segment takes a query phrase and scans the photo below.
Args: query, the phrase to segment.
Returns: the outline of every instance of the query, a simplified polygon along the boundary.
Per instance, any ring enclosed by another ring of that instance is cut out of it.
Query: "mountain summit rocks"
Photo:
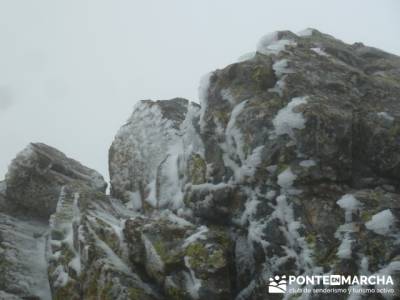
[[[394,279],[394,294],[360,295],[359,299],[395,299],[399,296],[400,264],[399,242],[400,196],[400,57],[359,43],[349,45],[313,28],[296,34],[288,31],[275,32],[262,38],[255,52],[241,57],[240,61],[206,75],[200,83],[200,105],[179,98],[159,101],[146,100],[138,102],[128,122],[119,130],[109,150],[111,195],[105,195],[106,184],[100,175],[45,144],[30,144],[11,164],[5,182],[0,183],[0,272],[7,280],[0,280],[1,297],[52,299],[283,299],[268,292],[269,279],[280,274],[308,276],[328,274],[361,275],[375,274],[392,275]],[[286,299],[347,299],[347,295],[287,295]],[[28,244],[37,259],[21,263],[14,258],[24,256]],[[28,224],[38,224],[33,231]]]
[[[56,149],[41,143],[32,143],[23,150],[17,156],[12,162],[6,175],[6,195],[11,205],[18,211],[25,215],[31,215],[41,217],[48,219],[51,214],[55,212],[60,188],[64,185],[73,183],[73,182],[88,186],[100,192],[105,192],[107,184],[99,173],[84,166],[72,159],[68,158],[62,153]]]

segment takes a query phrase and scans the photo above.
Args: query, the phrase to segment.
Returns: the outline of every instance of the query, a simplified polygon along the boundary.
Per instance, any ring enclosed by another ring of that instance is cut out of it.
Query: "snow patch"
[[[293,129],[303,129],[305,126],[305,120],[301,112],[295,112],[294,109],[299,106],[307,103],[307,97],[296,97],[291,100],[287,105],[287,106],[278,111],[278,113],[273,120],[273,124],[275,128],[275,133],[277,136],[286,134],[293,137],[294,133]]]
[[[316,162],[313,160],[305,160],[301,161],[299,165],[302,167],[306,168],[310,168],[311,167],[316,166]]]
[[[237,128],[236,123],[238,117],[243,110],[247,103],[247,101],[242,101],[242,102],[235,106],[231,113],[231,114],[226,130],[226,136],[227,142],[229,147],[234,147],[232,148],[237,150],[236,151],[241,161],[245,161],[245,155],[243,151],[242,133],[241,132],[239,128]]]
[[[242,164],[242,166],[234,171],[235,171],[235,178],[237,182],[241,182],[244,178],[253,176],[255,173],[259,165],[261,164],[262,160],[261,156],[264,148],[264,146],[260,146],[256,148],[255,148]]]
[[[1,182],[0,183],[0,194],[5,194],[6,192],[7,186],[5,181]]]
[[[64,269],[62,265],[58,265],[56,269],[54,270],[53,275],[56,278],[54,282],[54,286],[57,287],[63,287],[67,284],[69,280],[69,276],[67,272]]]
[[[282,97],[284,88],[285,88],[285,81],[286,75],[285,75],[280,79],[278,80],[273,88],[268,89],[269,92],[273,92],[278,94],[278,95]]]
[[[337,251],[337,256],[342,259],[350,259],[351,257],[352,250],[351,247],[353,239],[352,241],[349,236],[350,235],[345,235]]]
[[[166,218],[166,219],[182,228],[186,227],[190,227],[194,225],[193,224],[186,220],[178,216],[172,212],[168,210],[165,210],[161,212],[161,216]]]
[[[389,121],[389,122],[393,122],[394,121],[394,117],[389,114],[390,113],[384,112],[378,112],[377,115],[382,118]]]
[[[206,237],[206,232],[207,234],[208,230],[207,226],[203,225],[204,226],[200,226],[198,230],[193,234],[187,238],[186,238],[184,242],[183,247],[184,248],[188,247],[189,245],[197,241],[198,240],[204,240],[208,237]]]
[[[365,223],[366,228],[376,233],[381,235],[385,235],[389,234],[395,222],[395,218],[389,208],[374,215],[369,222]]]
[[[290,167],[286,169],[283,172],[278,175],[278,178],[277,182],[280,187],[285,191],[286,191],[292,187],[294,182],[297,177],[292,171]]]
[[[336,254],[339,258],[344,259],[350,259],[352,254],[352,247],[353,239],[351,238],[352,234],[355,230],[354,225],[352,222],[352,218],[353,212],[361,207],[361,203],[351,194],[346,194],[340,198],[336,203],[345,211],[345,224],[339,226],[339,227],[335,233],[335,238],[341,241],[341,243],[338,249]]]
[[[189,293],[193,299],[199,299],[199,289],[201,288],[202,284],[201,285],[201,280],[196,277],[195,274],[190,265],[190,260],[186,255],[184,258],[185,266],[188,268],[189,272],[184,272],[186,289]]]
[[[142,209],[142,202],[139,191],[133,192],[126,191],[128,192],[126,192],[129,196],[129,200],[126,204],[127,208],[134,210],[137,210],[135,211]]]
[[[256,52],[252,51],[254,52],[249,52],[242,55],[236,60],[239,62],[243,62],[254,58],[256,54]]]
[[[245,205],[245,209],[241,217],[240,222],[241,225],[245,225],[247,221],[251,220],[252,216],[256,213],[257,209],[257,207],[260,203],[261,202],[254,197],[254,196],[250,198],[250,199],[246,201]]]
[[[289,68],[288,67],[288,61],[287,59],[283,59],[275,62],[272,67],[275,72],[276,76],[279,78],[286,74],[293,73],[294,71]]]
[[[325,52],[325,51],[318,47],[314,47],[316,48],[311,48],[309,49],[321,56],[329,57],[330,55]]]
[[[312,36],[314,31],[315,31],[315,30],[311,28],[307,28],[298,32],[297,33],[298,36],[303,37]]]
[[[345,219],[347,223],[352,222],[352,213],[360,207],[360,203],[354,196],[350,194],[347,194],[342,197],[336,202],[341,208],[345,210]]]
[[[302,226],[300,222],[295,219],[294,213],[292,205],[288,203],[288,199],[286,195],[281,195],[276,198],[277,205],[276,203],[275,209],[272,216],[277,219],[282,223],[281,229],[285,237],[288,242],[288,247],[284,247],[285,251],[287,252],[288,256],[295,258],[297,263],[298,267],[306,270],[310,270],[313,266],[312,251],[309,247],[304,237],[301,236],[298,231]],[[292,249],[299,249],[298,252]]]
[[[204,129],[206,125],[206,121],[204,119],[208,104],[208,92],[210,85],[210,80],[213,74],[212,72],[206,74],[201,78],[198,90],[200,103],[201,107],[200,114],[200,127],[202,131]]]
[[[266,55],[272,54],[276,55],[280,53],[281,51],[285,50],[286,46],[296,46],[296,42],[286,39],[279,39],[278,32],[273,32],[262,37],[257,46],[257,52]]]
[[[245,147],[241,131],[237,126],[237,119],[247,104],[247,101],[243,101],[235,106],[231,113],[225,132],[225,142],[220,143],[220,146],[223,151],[223,158],[225,165],[229,167],[233,172],[235,182],[240,182],[248,176],[253,176],[261,161],[261,157],[263,146],[260,146],[254,149],[250,155],[247,155],[244,151]]]

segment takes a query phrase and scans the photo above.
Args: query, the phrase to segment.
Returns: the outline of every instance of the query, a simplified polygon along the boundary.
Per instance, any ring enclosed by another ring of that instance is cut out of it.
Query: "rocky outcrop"
[[[50,300],[51,296],[49,283],[47,275],[47,264],[45,255],[46,249],[46,233],[48,228],[48,224],[35,220],[23,219],[15,218],[0,211],[0,299],[33,299]]]
[[[297,34],[287,31],[273,33],[262,38],[255,53],[244,56],[240,61],[204,76],[200,88],[201,107],[181,98],[161,101],[144,100],[138,103],[128,121],[117,134],[109,152],[111,196],[104,194],[105,184],[100,174],[68,158],[57,150],[42,144],[32,144],[13,160],[4,183],[0,183],[0,274],[6,274],[0,284],[0,297],[55,299],[325,299],[348,299],[345,294],[268,294],[268,284],[275,275],[313,275],[334,274],[357,275],[392,275],[395,284],[391,286],[371,285],[363,287],[394,289],[391,293],[359,294],[355,299],[395,299],[399,297],[400,263],[399,243],[400,197],[399,173],[400,75],[400,57],[360,44],[349,45],[328,35],[310,29]],[[23,255],[37,259],[22,261]]]
[[[156,101],[147,100],[139,102],[136,106],[132,115],[124,126],[120,129],[113,142],[109,152],[109,166],[111,182],[111,192],[113,196],[122,199],[136,209],[144,209],[148,206],[178,208],[182,204],[172,201],[182,196],[182,178],[185,172],[184,151],[190,151],[192,147],[200,147],[191,141],[195,138],[190,132],[196,133],[191,129],[194,125],[193,120],[198,114],[199,109],[198,105],[191,103],[184,99],[178,98],[170,100]],[[201,174],[194,174],[193,176],[201,176]]]
[[[396,124],[400,87],[398,79],[399,58],[379,50],[359,44],[349,45],[315,30],[310,30],[298,35],[288,32],[277,32],[262,38],[256,53],[237,63],[211,73],[202,82],[200,94],[202,99],[199,121],[192,128],[201,141],[196,149],[175,147],[175,153],[180,157],[171,167],[183,171],[169,174],[169,183],[179,182],[181,192],[171,197],[177,205],[171,208],[181,216],[203,226],[213,226],[229,234],[234,254],[233,273],[226,270],[225,277],[236,276],[229,287],[237,299],[268,299],[268,278],[276,274],[306,275],[327,273],[358,274],[385,272],[389,267],[397,277],[399,258],[396,250],[399,212],[397,197],[397,168],[398,160]],[[373,243],[387,243],[386,251],[378,256],[387,258],[377,262]],[[379,234],[374,226],[387,217],[389,222],[382,222]],[[189,167],[179,168],[180,161],[190,163]],[[147,201],[150,206],[157,208],[156,201]],[[168,157],[168,151],[164,150],[162,157]],[[159,144],[152,143],[153,147],[160,149]],[[153,166],[154,173],[160,170]]]
[[[57,200],[62,186],[74,183],[84,186],[88,186],[103,193],[107,186],[103,178],[99,173],[84,166],[78,162],[65,156],[64,154],[54,148],[44,144],[32,143],[17,155],[11,164],[6,175],[6,196],[9,203],[9,207],[16,211],[17,213],[48,219],[50,215],[56,211]]]
[[[232,265],[233,261],[232,245],[229,237],[225,231],[205,226],[197,226],[178,216],[168,211],[147,217],[142,216],[128,220],[125,225],[124,233],[129,250],[131,262],[139,269],[143,270],[152,280],[162,287],[167,299],[201,299],[205,298],[216,299],[231,299],[233,295],[231,288],[231,284],[234,279],[229,269]]]
[[[57,209],[50,219],[48,255],[49,259],[48,270],[53,299],[146,299],[151,300],[160,298],[156,288],[146,283],[136,274],[136,270],[130,266],[123,234],[124,221],[136,215],[128,211],[121,201],[109,197],[92,189],[66,186],[61,190],[58,200]]]

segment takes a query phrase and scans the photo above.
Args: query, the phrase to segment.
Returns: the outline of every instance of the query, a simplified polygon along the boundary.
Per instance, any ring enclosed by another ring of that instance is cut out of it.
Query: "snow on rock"
[[[244,178],[249,178],[255,175],[256,171],[260,165],[262,161],[261,157],[262,155],[262,151],[264,150],[264,146],[259,146],[254,149],[247,157],[243,163],[239,170],[237,170],[236,177],[237,182],[241,182]]]
[[[5,281],[0,283],[0,287],[6,286],[4,292],[8,293],[40,298],[44,300],[51,300],[51,294],[47,273],[46,250],[46,237],[48,230],[48,226],[41,222],[19,219],[0,213],[0,257],[2,274]],[[0,299],[13,299],[11,297]]]
[[[361,203],[351,194],[346,194],[340,198],[337,203],[345,212],[345,224],[341,225],[337,230],[334,236],[341,241],[341,243],[337,251],[337,256],[342,259],[350,259],[352,254],[352,248],[353,238],[351,237],[355,229],[352,220],[353,215],[354,211],[355,211],[361,207]]]
[[[206,124],[206,120],[204,119],[205,115],[208,105],[208,96],[210,84],[210,80],[213,75],[213,73],[212,72],[205,74],[200,80],[200,81],[198,89],[199,99],[201,107],[200,114],[200,127],[202,131],[205,128]]]
[[[337,256],[342,259],[350,259],[351,257],[352,251],[351,247],[353,240],[350,239],[349,235],[345,235],[339,247],[337,252]]]
[[[325,52],[325,51],[318,47],[313,47],[315,48],[311,48],[309,49],[321,56],[325,56],[326,57],[331,56]]]
[[[395,218],[390,210],[391,209],[386,209],[372,216],[371,220],[366,223],[365,224],[366,228],[378,234],[382,235],[386,235],[390,233],[395,221]]]
[[[190,105],[188,100],[177,98],[167,101],[155,101],[145,100],[137,104],[127,124],[120,129],[115,138],[109,152],[109,163],[111,183],[111,192],[114,197],[122,199],[137,208],[139,203],[147,202],[153,206],[168,204],[169,200],[176,199],[175,195],[180,193],[180,186],[178,177],[179,159],[182,152],[182,133],[180,128],[186,117]],[[179,202],[173,202],[173,206],[179,206]],[[164,199],[159,198],[164,195]]]
[[[183,149],[185,158],[191,153],[196,153],[200,155],[200,156],[204,156],[204,151],[205,151],[203,142],[200,136],[200,132],[197,129],[197,124],[201,118],[200,113],[201,115],[201,110],[198,105],[191,104],[193,105],[189,105],[186,117],[182,123],[180,129],[181,133],[183,134],[181,138],[182,140]]]
[[[297,42],[287,39],[279,39],[279,32],[273,32],[262,37],[257,46],[257,52],[266,55],[274,54],[275,55],[279,54],[281,51],[285,50],[286,46],[295,46]]]
[[[183,189],[185,182],[188,178],[182,175],[188,167],[189,160],[194,154],[201,158],[204,152],[204,147],[195,124],[200,119],[200,107],[196,104],[190,103],[184,99],[178,98],[166,101],[154,101],[146,100],[137,105],[127,124],[120,129],[110,149],[109,159],[110,163],[111,192],[114,197],[122,199],[128,203],[128,207],[137,210],[144,210],[144,202],[155,208],[168,208],[176,210],[183,206]]]
[[[202,284],[201,280],[196,277],[194,272],[191,267],[190,263],[190,259],[188,257],[184,257],[185,265],[189,270],[189,272],[185,272],[184,274],[186,282],[186,288],[190,295],[193,299],[199,299],[199,289],[201,288]]]
[[[305,37],[312,36],[315,30],[316,29],[311,28],[307,28],[305,29],[298,32],[297,31],[297,35],[301,37]]]
[[[240,224],[245,225],[246,223],[247,222],[251,220],[253,215],[256,213],[258,204],[261,202],[254,197],[251,197],[245,204],[245,209],[242,215],[240,220]]]
[[[388,113],[386,112],[378,112],[377,115],[382,118],[390,122],[393,122],[395,118]]]
[[[285,87],[285,80],[289,73],[294,73],[293,69],[288,68],[288,60],[286,59],[282,59],[275,62],[274,63],[272,67],[278,80],[276,82],[274,87],[269,89],[268,91],[277,93],[280,96],[284,95],[283,94],[283,90]]]
[[[250,52],[246,53],[240,56],[237,60],[239,62],[243,62],[251,59],[255,57],[256,53],[257,52]]]
[[[1,182],[0,183],[0,194],[4,194],[3,195],[6,193],[7,185],[5,181]]]
[[[9,168],[6,176],[7,188],[7,197],[15,206],[15,210],[20,211],[25,214],[34,217],[39,217],[47,221],[49,216],[55,212],[59,190],[63,185],[75,183],[92,188],[100,192],[104,192],[107,186],[102,176],[97,172],[83,165],[56,149],[43,143],[32,143],[20,153],[17,156],[12,162]]]
[[[287,106],[278,111],[278,113],[273,120],[273,124],[275,128],[275,133],[277,136],[286,134],[292,137],[294,136],[294,129],[303,129],[305,126],[305,120],[301,112],[295,112],[295,108],[303,104],[307,104],[307,97],[296,97],[291,100],[287,105]]]
[[[352,222],[352,215],[354,211],[360,207],[360,203],[354,196],[350,194],[346,194],[337,201],[337,203],[341,208],[345,210],[345,216],[346,222]]]
[[[242,171],[240,167],[240,163],[236,163],[238,158],[240,162],[244,163],[246,159],[246,156],[244,152],[243,139],[241,131],[237,125],[237,119],[245,107],[248,101],[243,101],[236,105],[232,111],[225,131],[225,135],[226,143],[220,143],[220,147],[224,150],[223,157],[225,164],[231,168],[234,173],[236,179],[239,180],[242,178]]]
[[[287,59],[283,59],[275,62],[272,67],[275,72],[276,76],[280,79],[283,75],[293,73],[293,69],[292,71],[289,67],[288,69],[288,61]]]
[[[160,215],[162,217],[167,219],[172,223],[178,225],[178,226],[183,228],[187,227],[194,226],[192,223],[168,210],[163,210]]]
[[[185,240],[183,246],[184,248],[188,246],[198,240],[204,240],[206,239],[206,235],[205,234],[209,231],[207,227],[208,226],[200,226],[199,229]]]
[[[128,191],[127,194],[129,198],[129,200],[126,204],[127,208],[137,211],[141,209],[142,207],[142,200],[139,191],[131,192]]]
[[[312,252],[305,240],[305,238],[300,235],[299,230],[303,227],[300,221],[295,219],[293,207],[288,201],[288,195],[281,195],[276,198],[277,205],[276,203],[275,209],[272,216],[280,221],[282,225],[280,228],[283,233],[288,244],[284,247],[286,251],[288,256],[295,258],[297,265],[307,272],[309,272],[313,265]]]
[[[297,177],[292,171],[290,167],[286,169],[283,172],[278,175],[278,180],[277,182],[280,187],[285,191],[286,191],[292,187],[294,182]]]
[[[316,162],[313,160],[304,160],[299,163],[299,164],[301,167],[308,168],[315,166],[316,166]]]
[[[284,95],[283,94],[283,91],[285,87],[285,76],[284,76],[278,80],[273,88],[270,88],[268,91],[276,93],[280,96]]]

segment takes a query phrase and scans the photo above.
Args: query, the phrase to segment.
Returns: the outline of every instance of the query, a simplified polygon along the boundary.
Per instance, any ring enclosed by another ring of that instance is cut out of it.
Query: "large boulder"
[[[400,118],[400,104],[399,57],[360,44],[350,45],[315,30],[309,30],[298,35],[289,32],[276,32],[262,39],[255,54],[242,61],[211,73],[202,88],[201,136],[205,146],[205,164],[210,167],[206,180],[213,183],[215,187],[208,187],[209,192],[193,198],[193,187],[188,190],[194,212],[205,203],[210,203],[208,213],[196,214],[206,221],[224,206],[226,213],[213,221],[219,223],[223,217],[238,225],[235,251],[239,299],[268,299],[268,278],[278,274],[312,275],[323,273],[362,275],[388,272],[399,277],[399,257],[395,246],[398,242],[399,218],[398,198],[399,134],[396,128]],[[231,195],[217,193],[222,185],[235,187],[237,192]],[[374,247],[385,244],[379,251],[379,259],[372,254],[379,250]],[[314,295],[313,299],[325,299],[323,295]],[[242,205],[237,205],[237,199],[242,199]],[[399,296],[399,290],[397,285],[394,292]],[[215,207],[219,200],[222,206]]]
[[[128,121],[118,132],[109,151],[109,167],[111,183],[111,192],[113,196],[130,203],[133,208],[144,209],[148,206],[153,207],[170,207],[176,209],[182,205],[182,179],[186,168],[184,151],[196,153],[196,148],[200,147],[193,142],[195,133],[193,122],[198,116],[199,106],[181,98],[176,98],[171,100],[154,101],[146,100],[138,103]],[[201,181],[201,171],[192,170],[192,176]],[[189,160],[193,162],[194,158]]]
[[[84,166],[77,161],[69,158],[64,154],[56,149],[47,145],[40,143],[32,143],[17,155],[10,165],[6,177],[6,196],[8,203],[8,209],[11,209],[20,214],[48,219],[50,215],[56,211],[58,197],[63,186],[73,183],[77,183],[83,186],[87,186],[100,192],[105,192],[107,185],[102,176],[97,172]]]
[[[48,225],[39,221],[16,218],[0,212],[0,299],[30,299],[51,300],[51,295],[47,273],[47,265],[45,256],[46,244],[46,236]]]
[[[231,270],[233,256],[231,242],[227,233],[223,228],[209,228],[205,225],[197,226],[178,216],[169,211],[164,211],[160,214],[154,214],[150,217],[142,216],[128,220],[125,225],[124,232],[129,251],[132,264],[145,271],[147,275],[160,285],[168,299],[232,299],[234,276],[232,268]]]
[[[137,137],[144,127],[162,129],[161,125],[170,121],[155,116],[151,108],[161,106],[155,102],[139,105],[127,125],[117,137],[128,146],[127,151],[158,153],[139,160],[135,156],[123,155],[130,161],[114,166],[126,179],[116,195],[131,201],[139,198],[159,209],[167,207],[175,210],[179,215],[197,226],[216,226],[230,233],[229,253],[233,252],[234,261],[224,257],[236,275],[232,292],[237,299],[268,299],[268,279],[277,274],[309,275],[327,273],[362,275],[373,273],[399,275],[399,256],[395,246],[399,242],[398,171],[400,161],[397,124],[400,120],[400,108],[398,100],[400,94],[399,57],[360,44],[349,45],[328,35],[311,29],[299,34],[283,31],[265,36],[258,45],[257,52],[223,69],[212,72],[202,80],[200,91],[201,102],[200,117],[191,118],[191,127],[170,127],[165,137],[150,138],[150,148],[142,135]],[[131,221],[125,234],[130,246],[130,258],[132,262],[141,263],[149,276],[162,285],[168,275],[163,268],[149,267],[146,262],[146,246],[165,240],[164,236],[174,237],[178,244],[180,240],[168,224],[156,225],[161,220],[153,214],[150,219]],[[170,258],[178,271],[183,266],[177,262],[182,255],[167,239],[165,248],[172,251]],[[141,165],[147,175],[142,191],[139,182],[140,176],[133,176],[132,169],[141,175]],[[163,196],[179,206],[158,205]],[[181,111],[180,104],[172,101],[169,107]],[[379,249],[379,259],[373,255],[381,243],[386,246]],[[189,134],[192,138],[188,142],[180,144]],[[323,295],[313,295],[314,299],[323,299]],[[188,229],[179,234],[184,237]]]
[[[57,210],[50,218],[48,265],[49,280],[53,299],[94,299],[115,300],[135,299],[155,300],[161,297],[157,291],[157,287],[151,286],[151,282],[147,283],[137,274],[137,270],[131,266],[123,235],[124,221],[136,215],[128,210],[121,201],[109,197],[92,189],[69,185],[62,189],[58,198]]]

